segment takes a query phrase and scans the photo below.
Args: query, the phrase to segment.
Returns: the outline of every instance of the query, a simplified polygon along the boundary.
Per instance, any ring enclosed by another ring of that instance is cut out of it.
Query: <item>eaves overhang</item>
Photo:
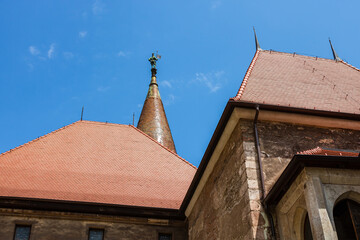
[[[318,168],[348,169],[356,170],[360,168],[360,152],[357,157],[343,156],[337,156],[315,155],[294,155],[294,156],[280,176],[264,199],[265,204],[271,207],[276,205],[281,199],[288,190],[293,182],[305,167]]]
[[[229,104],[233,105],[233,108],[236,107],[255,109],[258,105],[260,110],[264,110],[280,112],[293,113],[308,115],[325,117],[342,119],[351,120],[359,120],[360,122],[360,114],[349,113],[341,112],[337,112],[329,111],[314,109],[299,108],[286,106],[276,105],[266,104],[262,103],[250,102],[230,99],[228,102],[228,106]]]
[[[22,209],[29,210],[54,211],[87,214],[95,214],[117,216],[148,218],[179,220],[184,220],[186,216],[177,209],[157,208],[150,207],[134,206],[110,204],[83,202],[70,201],[47,199],[38,199],[14,197],[0,197],[0,208]]]

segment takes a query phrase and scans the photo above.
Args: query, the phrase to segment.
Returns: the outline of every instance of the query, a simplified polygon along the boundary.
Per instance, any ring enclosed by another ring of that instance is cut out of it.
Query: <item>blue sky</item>
[[[356,67],[360,67],[360,32],[359,1],[351,0],[338,1],[332,0],[241,1],[237,0],[149,1],[112,1],[102,0],[54,1],[0,1],[0,27],[1,31],[0,46],[0,153],[8,150],[80,119],[81,107],[85,105],[84,120],[131,124],[134,111],[137,124],[150,79],[150,65],[147,60],[156,49],[163,58],[158,62],[158,80],[161,94],[178,153],[195,165],[199,164],[228,99],[236,94],[246,70],[255,52],[252,26],[256,27],[261,48],[328,58],[332,57],[328,41],[330,36],[339,56]]]

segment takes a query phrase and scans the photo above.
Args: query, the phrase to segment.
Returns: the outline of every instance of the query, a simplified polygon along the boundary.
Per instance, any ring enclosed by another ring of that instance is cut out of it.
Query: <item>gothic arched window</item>
[[[334,218],[337,234],[339,239],[346,240],[354,240],[352,239],[360,240],[360,204],[349,199],[345,199],[336,204],[333,212]]]
[[[311,229],[309,218],[308,214],[307,213],[305,218],[304,225],[304,240],[313,240]]]

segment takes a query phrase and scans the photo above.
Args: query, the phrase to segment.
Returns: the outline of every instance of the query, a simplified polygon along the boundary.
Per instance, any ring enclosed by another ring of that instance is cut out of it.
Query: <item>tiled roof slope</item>
[[[79,121],[0,155],[0,196],[87,202],[163,208],[178,209],[195,174],[196,168],[133,126],[85,121]]]
[[[316,148],[300,152],[296,153],[299,155],[316,155],[335,156],[342,156],[355,157],[359,156],[360,153],[358,152],[351,151],[347,150],[333,149],[325,149],[320,147],[316,147]]]
[[[263,50],[258,50],[255,55],[245,76],[237,95],[232,99],[238,101],[253,102],[307,109],[314,109],[335,112],[339,112],[355,114],[360,114],[360,70],[344,62],[321,58]]]

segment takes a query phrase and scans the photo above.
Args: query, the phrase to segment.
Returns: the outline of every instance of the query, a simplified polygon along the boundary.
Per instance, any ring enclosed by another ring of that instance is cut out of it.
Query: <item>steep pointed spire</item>
[[[151,72],[152,74],[148,92],[142,110],[137,127],[142,131],[150,136],[164,146],[176,153],[174,142],[172,136],[166,116],[162,101],[160,95],[156,78],[157,69],[156,68],[156,64],[158,57],[153,54],[151,58],[148,59],[151,64]]]
[[[341,61],[341,57],[340,59],[339,57],[335,51],[331,42],[330,38],[329,37],[329,41],[332,51],[333,57],[335,61]]]
[[[256,51],[261,50],[260,45],[257,38],[256,32],[254,26],[253,29],[255,38],[256,50]]]

